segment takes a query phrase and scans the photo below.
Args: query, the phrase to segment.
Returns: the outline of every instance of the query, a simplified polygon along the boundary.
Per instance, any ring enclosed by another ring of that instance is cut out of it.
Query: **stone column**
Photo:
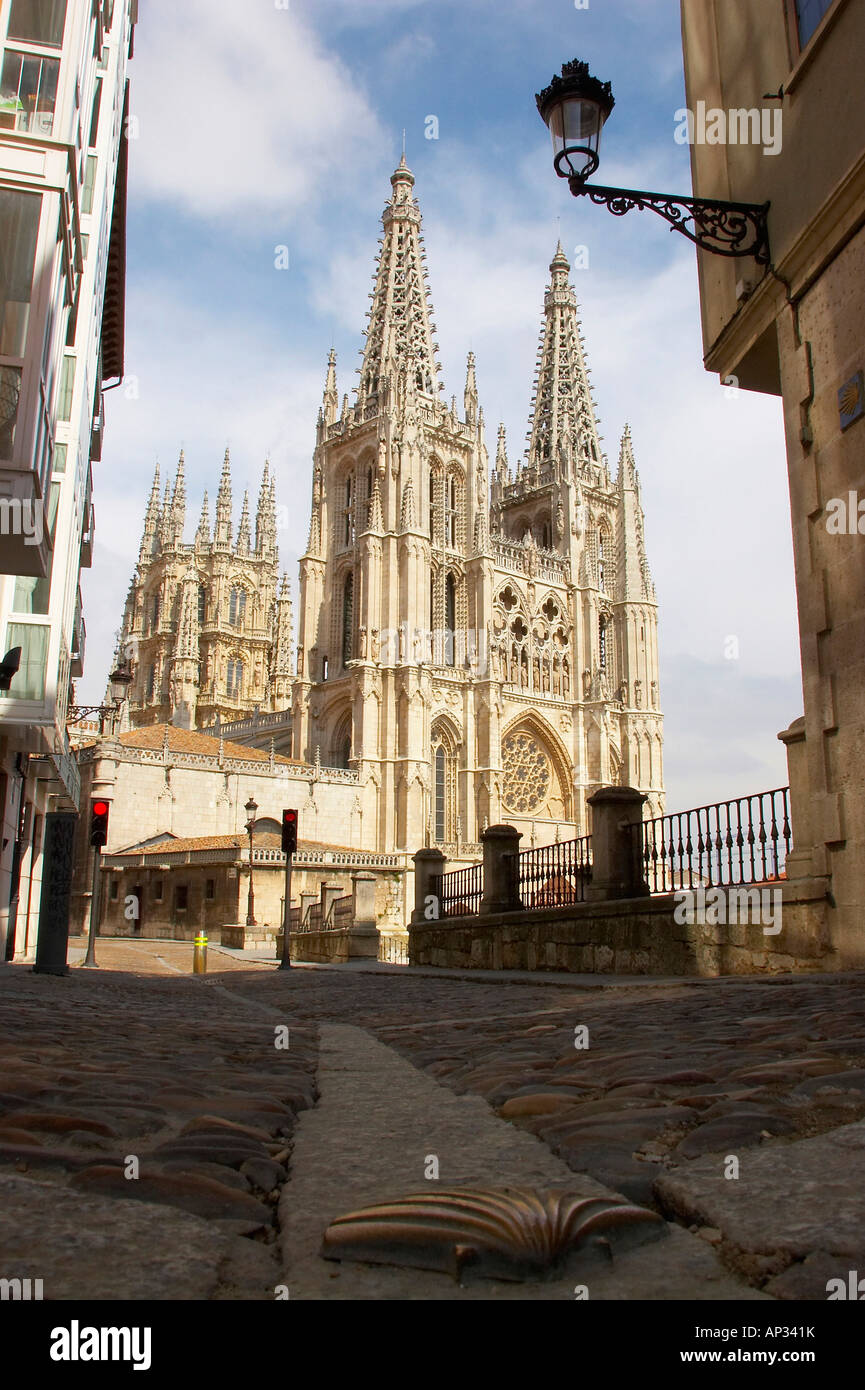
[[[378,959],[379,935],[375,905],[376,875],[369,872],[354,872],[352,876],[354,906],[353,921],[350,931],[348,951],[349,957]]]
[[[786,747],[790,792],[790,813],[793,837],[793,846],[786,858],[785,871],[788,880],[805,878],[813,875],[813,851],[812,805],[810,795],[807,759],[805,719],[803,715],[793,721],[789,727],[776,736]]]
[[[427,848],[418,851],[413,857],[415,869],[415,905],[411,919],[411,923],[423,923],[437,918],[440,914],[438,904],[435,916],[431,917],[428,912],[428,899],[433,896],[432,879],[444,872],[447,861],[443,853],[437,849]]]
[[[483,895],[479,909],[480,915],[519,910],[522,906],[519,896],[518,858],[521,833],[510,825],[492,825],[482,832],[481,839],[483,846]]]
[[[586,892],[586,901],[626,899],[648,895],[650,890],[643,877],[642,840],[638,827],[642,820],[642,808],[647,796],[632,787],[602,787],[587,799],[592,811],[592,878]]]

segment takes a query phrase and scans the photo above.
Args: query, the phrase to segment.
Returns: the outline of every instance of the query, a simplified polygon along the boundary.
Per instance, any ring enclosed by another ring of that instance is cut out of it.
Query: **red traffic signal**
[[[298,836],[298,813],[296,809],[284,809],[282,815],[282,850],[287,854],[292,854],[297,850]]]
[[[91,809],[90,840],[91,846],[103,846],[107,840],[108,823],[110,803],[102,799],[97,799],[92,802]]]

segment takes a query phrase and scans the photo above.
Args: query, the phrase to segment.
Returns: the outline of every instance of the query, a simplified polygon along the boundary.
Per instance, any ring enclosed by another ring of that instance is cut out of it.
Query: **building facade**
[[[237,834],[248,777],[222,785],[217,764],[198,767],[199,786],[175,769],[173,738],[203,738],[215,751],[221,739],[278,760],[268,791],[270,816],[297,805],[302,840],[396,858],[410,879],[388,919],[402,927],[411,898],[411,854],[426,844],[438,845],[454,862],[478,861],[482,828],[505,820],[520,829],[526,848],[590,833],[588,797],[603,784],[631,784],[645,793],[650,814],[663,812],[662,718],[659,693],[657,603],[646,554],[639,480],[629,430],[623,432],[615,473],[602,452],[569,265],[560,245],[554,254],[544,303],[528,450],[514,467],[501,428],[491,469],[473,354],[469,354],[461,412],[444,401],[413,176],[403,160],[392,176],[357,398],[338,397],[335,353],[329,357],[313,455],[310,531],[300,568],[296,649],[287,583],[278,584],[275,516],[277,480],[265,469],[253,536],[247,499],[233,540],[229,461],[226,455],[212,530],[206,500],[193,542],[186,543],[183,459],[162,498],[155,478],[118,651],[131,665],[128,720],[135,728],[79,752],[89,790],[114,797],[107,854],[115,867],[128,852],[130,873],[147,861],[146,838]],[[80,926],[89,891],[87,846],[81,840],[76,864]],[[145,734],[163,749],[137,747]]]
[[[766,158],[759,143],[694,143],[691,153],[695,193],[759,204],[769,201],[770,268],[698,253],[706,368],[730,384],[779,396],[786,436],[805,715],[782,734],[789,754],[795,847],[787,865],[787,877],[814,878],[814,891],[828,898],[829,930],[838,965],[865,965],[862,907],[865,878],[865,696],[861,675],[865,654],[865,584],[863,580],[865,461],[865,97],[859,69],[865,45],[865,7],[853,0],[745,0],[733,6],[714,0],[682,0],[682,25],[688,105],[746,112],[769,105],[782,120],[781,150]]]
[[[79,773],[65,729],[71,679],[83,671],[85,629],[79,587],[80,569],[91,564],[93,543],[92,462],[100,458],[103,432],[103,388],[123,378],[127,75],[137,11],[135,0],[45,0],[11,0],[0,8],[0,239],[3,248],[0,297],[0,657],[9,656],[7,675],[0,685],[0,954],[31,957],[41,917],[63,916],[68,893],[74,816],[79,804]]]

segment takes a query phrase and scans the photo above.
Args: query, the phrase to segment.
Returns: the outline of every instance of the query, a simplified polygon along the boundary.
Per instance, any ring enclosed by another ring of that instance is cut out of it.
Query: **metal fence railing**
[[[652,894],[704,887],[758,883],[782,877],[784,860],[791,848],[792,838],[789,802],[789,786],[635,823],[634,832],[641,837],[641,852],[646,880]]]
[[[586,885],[591,881],[591,835],[577,839],[556,843],[521,852],[518,856],[518,894],[524,908],[531,909],[557,906],[584,901]]]
[[[483,893],[483,864],[478,864],[446,874],[433,876],[431,884],[432,894],[438,899],[438,915],[443,918],[477,914]]]

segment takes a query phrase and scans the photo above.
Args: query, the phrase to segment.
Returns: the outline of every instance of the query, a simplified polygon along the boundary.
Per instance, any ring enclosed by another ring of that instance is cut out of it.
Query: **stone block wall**
[[[770,936],[757,920],[726,924],[676,922],[674,895],[580,904],[563,907],[412,923],[409,930],[410,964],[448,968],[545,971],[656,976],[708,976],[835,969],[826,927],[825,889],[805,883],[784,885],[780,933]]]

